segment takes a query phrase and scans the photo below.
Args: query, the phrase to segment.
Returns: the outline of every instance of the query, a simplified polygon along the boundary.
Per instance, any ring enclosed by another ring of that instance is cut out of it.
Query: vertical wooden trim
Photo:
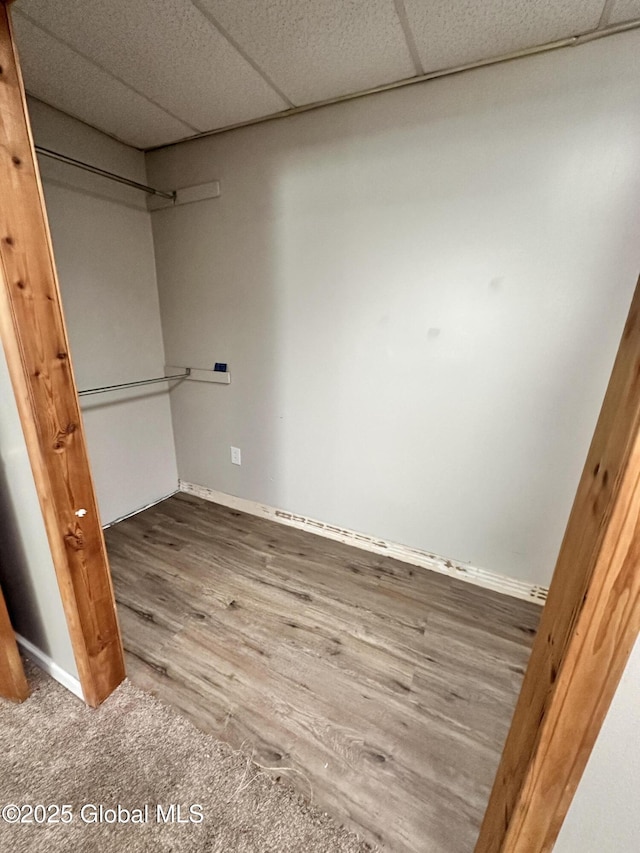
[[[29,124],[23,85],[7,5],[0,0],[0,331],[25,436],[84,696],[89,705],[98,705],[124,678],[124,661],[109,568],[88,460],[80,411],[70,357],[40,178]]]
[[[551,851],[640,628],[640,284],[639,280],[558,559],[549,594],[477,844],[475,853],[535,853]]]
[[[11,701],[20,702],[24,701],[30,694],[22,663],[2,592],[0,589],[0,696]]]

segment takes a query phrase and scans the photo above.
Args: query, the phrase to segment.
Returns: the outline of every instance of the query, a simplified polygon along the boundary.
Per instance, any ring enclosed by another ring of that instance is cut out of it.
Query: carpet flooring
[[[126,681],[98,710],[91,710],[37,668],[25,662],[32,695],[22,706],[0,701],[0,850],[15,853],[107,853],[112,851],[170,853],[333,853],[363,853],[372,847],[347,831],[287,786],[261,771],[246,755],[197,730],[191,723]],[[10,823],[16,816],[33,822]],[[71,807],[57,811],[55,805]]]

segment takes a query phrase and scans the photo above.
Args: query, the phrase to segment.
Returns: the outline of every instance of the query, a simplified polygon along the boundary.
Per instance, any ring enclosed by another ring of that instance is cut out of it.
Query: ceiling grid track
[[[605,0],[601,16],[597,28],[598,30],[607,26],[610,20],[616,0]]]
[[[362,91],[314,103],[301,105],[290,109],[227,126],[198,133],[190,137],[163,144],[148,147],[143,150],[147,153],[167,148],[187,142],[216,135],[259,124],[300,114],[325,107],[331,106],[417,84],[503,63],[514,60],[549,52],[568,47],[576,47],[598,39],[640,28],[640,18],[627,22],[568,37],[551,42],[507,54],[432,72],[393,82]]]
[[[197,0],[191,0],[192,5],[200,12],[210,25],[214,27],[220,34],[237,52],[262,78],[289,107],[294,109],[295,105],[273,80],[216,19],[206,10],[202,6]]]
[[[588,0],[588,11],[579,16],[582,0],[573,0],[578,18],[565,17],[563,25],[539,30],[538,43],[525,39],[491,40],[486,25],[471,48],[461,38],[474,22],[449,16],[457,26],[439,54],[443,21],[438,17],[435,35],[431,16],[425,17],[417,0],[375,0],[371,5],[380,15],[363,18],[362,0],[346,15],[342,31],[339,0],[328,2],[325,10],[336,14],[335,25],[309,10],[315,33],[308,50],[294,22],[288,30],[283,16],[293,0],[281,0],[268,17],[252,12],[250,0],[244,0],[245,16],[233,17],[227,0],[168,0],[164,24],[183,50],[198,49],[183,76],[181,98],[171,80],[180,76],[179,55],[174,52],[171,63],[161,62],[161,44],[141,54],[149,64],[147,76],[155,70],[162,85],[146,85],[143,70],[128,60],[135,51],[134,26],[119,30],[103,19],[116,52],[94,51],[99,28],[91,30],[90,7],[99,0],[86,3],[88,18],[80,13],[81,0],[68,0],[70,9],[76,11],[75,30],[58,28],[56,15],[47,14],[46,0],[25,0],[26,12],[18,2],[13,14],[32,29],[34,41],[38,33],[67,52],[70,61],[73,53],[89,74],[103,75],[78,88],[78,99],[69,98],[57,105],[60,83],[73,94],[73,79],[57,79],[57,88],[46,86],[46,62],[33,53],[29,56],[40,75],[28,89],[34,97],[139,150],[151,151],[188,141],[270,121],[431,80],[587,42],[640,27],[640,18],[620,20],[635,10],[635,5],[614,0]],[[210,67],[216,68],[198,98],[198,71]],[[122,103],[127,111],[124,125],[113,120],[115,106]],[[260,50],[271,33],[276,39],[275,55]],[[100,121],[102,92],[107,92],[105,121]],[[139,0],[150,16],[155,14],[151,0]],[[138,116],[143,114],[139,132],[129,131]],[[163,32],[154,17],[156,43]],[[131,19],[144,30],[144,15]],[[126,48],[123,65],[113,59]],[[379,75],[371,73],[377,62],[381,68]],[[318,85],[308,82],[318,76],[322,82]],[[523,11],[521,29],[528,20]],[[113,93],[107,89],[109,79],[113,84]],[[82,65],[74,71],[81,78]],[[325,38],[327,53],[321,53]]]
[[[113,79],[166,114],[171,118],[198,133],[199,129],[193,123],[174,114],[164,106],[133,86],[127,81],[115,74],[109,69],[102,65],[93,58],[50,30],[35,19],[17,7],[13,14],[18,14],[29,22],[30,24],[43,32],[51,38],[63,45],[99,70]]]
[[[416,75],[424,75],[425,69],[421,61],[415,38],[410,26],[404,2],[404,0],[394,0],[394,4],[397,16],[400,22],[406,43],[412,60],[416,70]]]

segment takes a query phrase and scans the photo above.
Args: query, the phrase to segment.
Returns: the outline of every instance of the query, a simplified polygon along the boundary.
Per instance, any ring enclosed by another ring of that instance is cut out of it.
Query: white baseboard
[[[378,554],[385,555],[407,563],[454,577],[460,580],[542,605],[546,600],[548,588],[508,577],[468,564],[464,564],[421,550],[391,542],[269,506],[180,480],[179,491],[193,495],[215,503],[253,515],[265,518]]]
[[[166,500],[181,490],[178,488],[172,492],[157,499],[145,505],[135,509],[130,512],[102,525],[103,531],[114,525],[129,518]]]
[[[84,702],[84,697],[79,680],[54,662],[50,657],[28,640],[21,635],[16,633],[16,639],[18,644],[26,656],[30,658],[37,666],[43,670],[55,680],[75,695]]]

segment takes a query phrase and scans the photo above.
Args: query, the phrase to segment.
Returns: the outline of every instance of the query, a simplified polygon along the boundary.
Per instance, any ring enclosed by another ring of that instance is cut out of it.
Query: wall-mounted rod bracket
[[[229,385],[231,382],[231,376],[230,372],[225,372],[208,369],[192,368],[184,368],[177,366],[166,366],[165,368],[168,372],[171,371],[185,370],[189,371],[187,378],[191,381]]]

